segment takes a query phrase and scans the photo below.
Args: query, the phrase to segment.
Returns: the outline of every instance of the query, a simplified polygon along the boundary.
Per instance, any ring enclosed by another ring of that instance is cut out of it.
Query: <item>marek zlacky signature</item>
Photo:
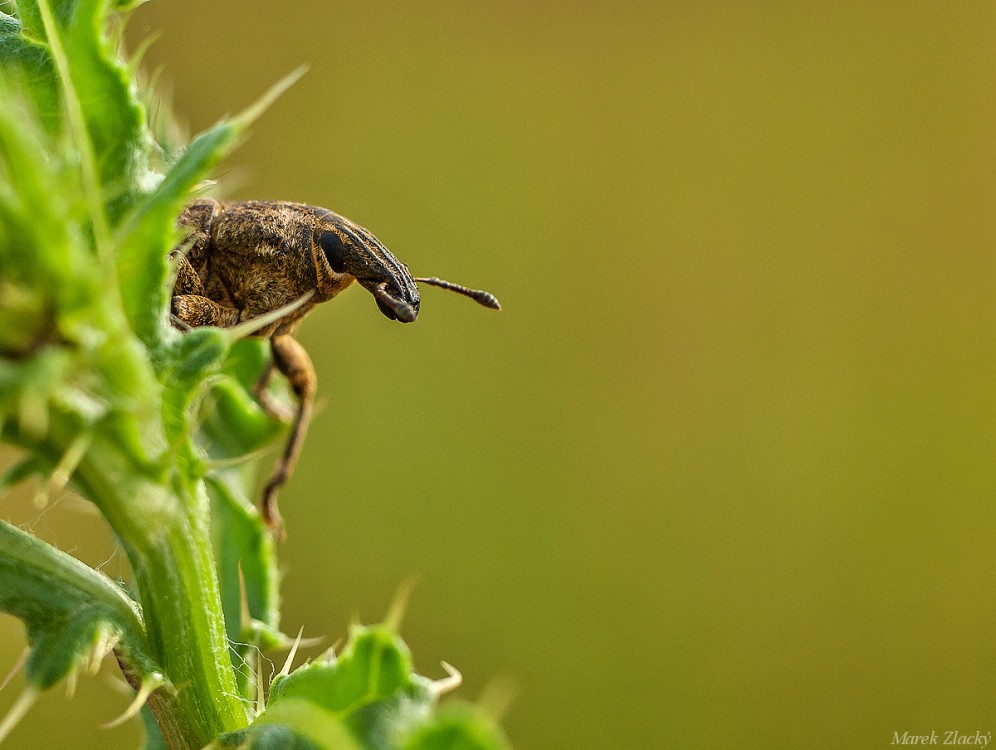
[[[984,733],[980,731],[970,734],[954,730],[943,731],[939,733],[934,729],[928,734],[913,734],[907,731],[901,734],[897,731],[893,732],[891,745],[935,745],[958,746],[975,746],[984,748],[988,746],[992,739],[991,732]]]

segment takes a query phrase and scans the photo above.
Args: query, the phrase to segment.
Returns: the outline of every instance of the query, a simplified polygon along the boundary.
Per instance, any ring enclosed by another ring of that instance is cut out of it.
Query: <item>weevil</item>
[[[311,419],[317,379],[310,357],[293,336],[305,316],[318,304],[333,298],[356,281],[372,294],[380,311],[388,318],[406,323],[415,321],[420,308],[419,283],[440,287],[468,296],[488,308],[501,309],[497,299],[488,292],[472,289],[434,277],[416,278],[369,230],[327,209],[298,203],[270,201],[223,202],[204,198],[188,204],[177,221],[180,228],[189,232],[186,241],[169,254],[177,272],[171,299],[171,322],[180,330],[200,326],[232,327],[295,302],[301,303],[290,312],[258,328],[251,335],[269,338],[272,358],[255,385],[254,394],[270,415],[291,420],[291,428],[283,452],[262,491],[260,508],[263,519],[275,533],[282,533],[282,522],[277,503],[277,492],[292,475]],[[294,414],[285,414],[268,396],[267,386],[275,368],[285,376],[297,400]]]

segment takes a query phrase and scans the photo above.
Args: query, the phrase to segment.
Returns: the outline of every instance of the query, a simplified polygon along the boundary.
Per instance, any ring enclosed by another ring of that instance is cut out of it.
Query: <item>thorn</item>
[[[337,653],[344,640],[340,638],[333,643],[321,657],[326,664],[335,664],[337,660]]]
[[[300,646],[305,648],[309,648],[314,646],[318,646],[328,639],[324,636],[318,636],[314,637],[306,638],[300,641]]]
[[[102,728],[109,729],[119,726],[137,715],[152,693],[166,682],[162,674],[157,672],[142,681],[141,687],[136,694],[134,699],[125,711],[120,716],[108,723],[102,725]]]
[[[10,733],[24,717],[34,704],[38,698],[40,691],[36,688],[32,686],[25,689],[0,724],[0,743],[2,743]]]
[[[94,646],[91,652],[89,663],[86,670],[91,674],[96,674],[99,670],[104,657],[116,646],[119,640],[118,636],[112,632],[110,628],[102,627],[99,632]]]
[[[137,47],[136,50],[128,64],[130,74],[134,76],[137,72],[145,55],[148,50],[161,36],[161,32],[157,31],[147,36]],[[154,81],[149,81],[146,85],[148,90],[154,90]]]
[[[257,118],[282,94],[307,72],[308,66],[303,64],[277,82],[254,103],[234,118],[239,127],[244,129]]]
[[[302,626],[290,650],[283,666],[278,675],[286,677],[290,674],[290,669],[299,647],[301,645],[303,633],[303,626]]]
[[[436,698],[455,690],[462,684],[463,678],[461,673],[454,667],[446,661],[441,661],[442,668],[447,672],[448,677],[438,680],[433,681],[431,689]]]
[[[25,647],[18,658],[10,671],[0,684],[0,692],[7,687],[7,686],[13,678],[24,666],[30,653],[30,647]]]
[[[410,596],[417,583],[417,576],[413,574],[406,578],[399,588],[392,603],[389,608],[384,620],[384,624],[392,631],[396,633],[399,631]]]
[[[43,509],[65,488],[74,472],[84,457],[91,441],[91,435],[86,432],[82,432],[74,438],[57,464],[48,480],[35,497],[34,501],[37,509]]]
[[[73,668],[68,674],[66,678],[66,684],[67,698],[71,699],[75,696],[75,692],[77,687],[79,674],[78,668]]]

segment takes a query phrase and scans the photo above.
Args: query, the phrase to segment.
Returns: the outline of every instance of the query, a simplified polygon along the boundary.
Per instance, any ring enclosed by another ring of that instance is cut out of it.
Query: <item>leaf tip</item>
[[[275,83],[255,102],[232,119],[238,129],[244,129],[254,121],[308,71],[308,65],[302,65]]]
[[[278,675],[284,677],[288,676],[294,659],[301,644],[303,635],[303,625],[291,647],[284,664]]]
[[[13,666],[7,675],[0,684],[0,692],[5,689],[16,674],[23,669],[30,654],[30,646],[24,648]]]

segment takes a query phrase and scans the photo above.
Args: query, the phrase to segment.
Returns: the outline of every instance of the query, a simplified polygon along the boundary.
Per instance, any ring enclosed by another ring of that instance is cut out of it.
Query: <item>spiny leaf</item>
[[[383,626],[354,626],[345,650],[334,663],[320,662],[304,666],[288,676],[276,680],[271,688],[270,703],[274,705],[283,699],[293,697],[306,697],[331,712],[344,715],[368,703],[394,695],[399,690],[410,691],[414,696],[416,686],[412,679],[411,657],[406,645],[394,632]]]
[[[309,663],[272,682],[268,707],[248,729],[222,737],[215,747],[254,750],[291,747],[314,750],[508,750],[507,743],[492,721],[472,706],[458,704],[435,712],[440,686],[413,672],[408,648],[389,626],[352,627],[349,641],[339,659]]]
[[[141,617],[137,607],[122,589],[105,576],[39,539],[14,527],[5,521],[0,521],[0,579],[5,583],[0,589],[0,610],[24,620],[31,650],[25,672],[30,683],[44,689],[67,677],[89,659],[103,637],[106,645],[115,640],[116,649],[140,678],[150,677],[160,672],[148,649]]]

